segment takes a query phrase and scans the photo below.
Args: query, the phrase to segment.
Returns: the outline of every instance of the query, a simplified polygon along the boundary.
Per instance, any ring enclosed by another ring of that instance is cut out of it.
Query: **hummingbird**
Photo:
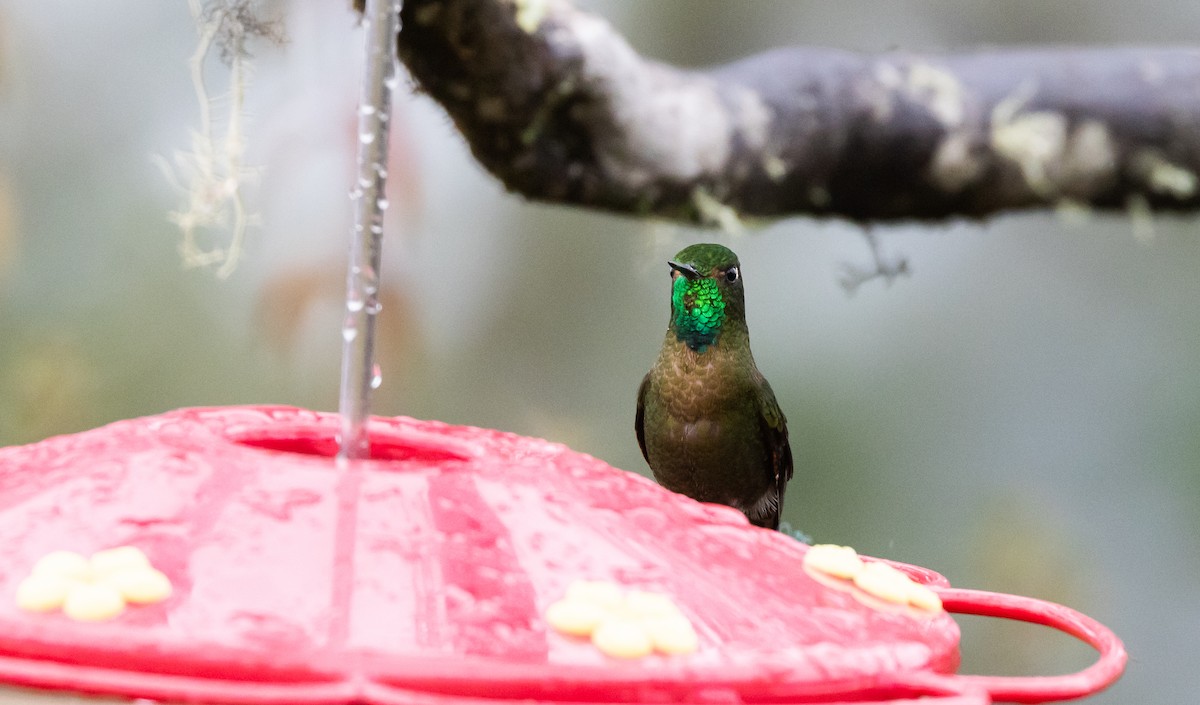
[[[734,252],[718,244],[695,244],[684,249],[668,262],[671,276],[671,318],[658,358],[638,389],[635,429],[640,448],[659,485],[702,502],[721,503],[741,510],[754,525],[778,530],[786,485],[794,473],[785,417],[769,384],[757,368],[750,348],[740,262]]]

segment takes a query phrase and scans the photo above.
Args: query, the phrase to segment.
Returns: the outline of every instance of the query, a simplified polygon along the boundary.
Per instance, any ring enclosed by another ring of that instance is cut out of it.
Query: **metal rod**
[[[343,351],[339,405],[341,420],[339,459],[366,459],[371,455],[367,427],[372,390],[378,385],[379,374],[374,361],[375,324],[380,307],[378,296],[381,241],[384,212],[388,206],[385,191],[392,89],[396,86],[396,39],[399,28],[399,3],[395,0],[367,0],[364,15],[367,37],[363,91],[359,109],[358,172],[351,196],[355,204],[355,215],[347,274],[346,316],[343,328]]]

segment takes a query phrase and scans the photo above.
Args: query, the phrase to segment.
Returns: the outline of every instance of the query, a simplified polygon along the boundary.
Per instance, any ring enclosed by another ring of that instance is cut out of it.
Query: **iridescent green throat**
[[[673,326],[678,340],[685,343],[690,349],[702,353],[717,340],[726,317],[724,300],[714,279],[708,278],[690,280],[683,276],[678,276],[674,279],[672,296]]]

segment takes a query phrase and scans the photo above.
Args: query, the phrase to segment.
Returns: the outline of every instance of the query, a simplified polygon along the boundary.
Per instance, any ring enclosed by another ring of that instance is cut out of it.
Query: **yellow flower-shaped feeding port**
[[[817,544],[808,549],[804,561],[805,568],[852,584],[865,593],[879,600],[893,604],[908,605],[927,612],[940,612],[943,608],[940,598],[933,590],[912,580],[907,574],[885,563],[879,562],[864,562],[852,547],[825,544]]]
[[[698,638],[690,621],[666,594],[636,590],[626,591],[616,584],[602,581],[576,581],[568,589],[564,598],[547,607],[545,618],[552,628],[561,633],[578,637],[588,637],[602,653],[615,658],[631,659],[643,657],[655,652],[669,655],[694,653],[698,647]]]
[[[96,552],[89,558],[75,552],[57,551],[47,554],[34,565],[29,576],[18,586],[16,597],[17,607],[28,612],[52,612],[61,609],[66,616],[77,621],[105,621],[119,616],[129,604],[152,604],[167,599],[172,593],[171,583],[165,575],[152,567],[142,550],[130,545]]]

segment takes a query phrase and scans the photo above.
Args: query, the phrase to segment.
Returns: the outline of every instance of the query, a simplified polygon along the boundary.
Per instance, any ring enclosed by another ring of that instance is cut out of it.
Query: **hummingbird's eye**
[[[727,282],[732,283],[736,282],[739,277],[739,271],[737,267],[730,267],[725,273],[725,278]]]

